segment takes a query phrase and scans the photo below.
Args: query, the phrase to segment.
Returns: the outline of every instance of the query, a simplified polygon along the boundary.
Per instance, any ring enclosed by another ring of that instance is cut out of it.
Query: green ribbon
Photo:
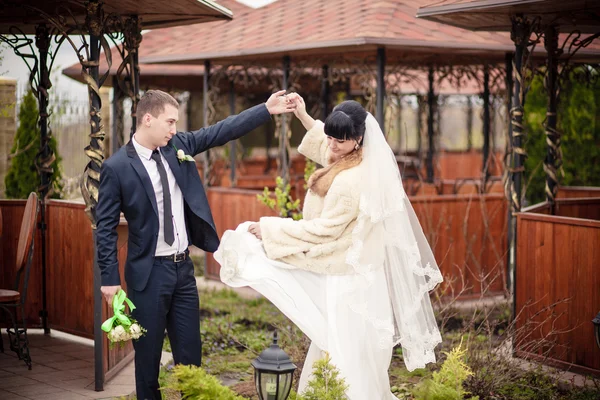
[[[126,293],[121,288],[118,293],[113,297],[113,307],[114,315],[103,323],[101,327],[102,330],[108,333],[112,328],[115,321],[119,321],[120,325],[129,326],[132,324],[129,318],[124,313],[125,307],[124,302],[128,305],[130,310],[132,311],[136,308],[132,302],[126,297]]]

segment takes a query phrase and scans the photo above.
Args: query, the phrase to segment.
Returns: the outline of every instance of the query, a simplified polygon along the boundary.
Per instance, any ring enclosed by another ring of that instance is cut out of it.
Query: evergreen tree
[[[340,375],[339,371],[332,363],[328,353],[325,358],[315,361],[312,371],[313,375],[312,379],[308,382],[308,386],[302,394],[297,395],[296,400],[343,400],[348,399],[345,394],[348,387],[344,379]]]
[[[32,92],[28,91],[23,98],[19,111],[19,124],[11,151],[12,156],[5,180],[7,198],[28,198],[29,193],[36,192],[41,182],[41,178],[35,164],[36,156],[40,148],[40,130],[38,124],[38,108],[37,101]],[[49,144],[56,158],[52,165],[54,173],[51,178],[51,190],[50,197],[60,198],[62,188],[59,166],[61,160],[57,153],[57,145],[55,137],[51,137]]]
[[[600,186],[600,82],[596,79],[589,83],[579,82],[572,73],[561,89],[558,108],[558,129],[561,134],[561,147],[563,155],[563,166],[562,171],[558,171],[559,185],[568,186]],[[525,164],[525,181],[529,183],[527,188],[526,197],[529,204],[536,204],[546,199],[544,190],[546,177],[542,166],[546,153],[546,141],[543,124],[546,118],[547,94],[543,86],[543,79],[537,75],[533,81],[525,102],[525,125],[527,136],[525,147],[528,153],[528,158]]]

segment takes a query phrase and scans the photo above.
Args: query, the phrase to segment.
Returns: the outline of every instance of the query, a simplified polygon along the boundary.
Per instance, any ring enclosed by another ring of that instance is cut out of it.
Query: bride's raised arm
[[[298,148],[298,150],[302,155],[323,166],[327,166],[327,143],[326,136],[324,132],[324,124],[322,121],[313,119],[307,112],[303,98],[295,92],[288,95],[289,99],[295,102],[296,106],[294,113],[299,120],[300,120],[307,132]]]

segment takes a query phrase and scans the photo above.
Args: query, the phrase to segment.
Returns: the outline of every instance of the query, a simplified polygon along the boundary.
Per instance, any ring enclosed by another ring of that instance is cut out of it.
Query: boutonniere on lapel
[[[174,150],[175,148],[177,158],[180,164],[181,162],[188,161],[195,162],[195,160],[189,155],[185,154],[185,153],[183,150],[179,149],[179,150],[173,145]]]

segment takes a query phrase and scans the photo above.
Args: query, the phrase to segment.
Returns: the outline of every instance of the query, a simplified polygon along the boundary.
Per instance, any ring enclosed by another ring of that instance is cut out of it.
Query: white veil
[[[358,222],[353,232],[353,243],[347,255],[346,262],[352,266],[357,274],[348,288],[342,293],[352,310],[359,313],[375,325],[379,334],[377,339],[381,346],[401,343],[405,363],[408,370],[425,367],[426,363],[435,362],[434,347],[442,341],[430,301],[429,294],[443,279],[432,252],[413,209],[404,190],[396,160],[375,118],[369,113],[366,120],[366,131],[363,143],[363,172]],[[388,320],[378,320],[372,316],[378,314],[373,310],[379,305],[369,302],[368,289],[374,279],[374,272],[380,267],[384,267],[393,316]]]

